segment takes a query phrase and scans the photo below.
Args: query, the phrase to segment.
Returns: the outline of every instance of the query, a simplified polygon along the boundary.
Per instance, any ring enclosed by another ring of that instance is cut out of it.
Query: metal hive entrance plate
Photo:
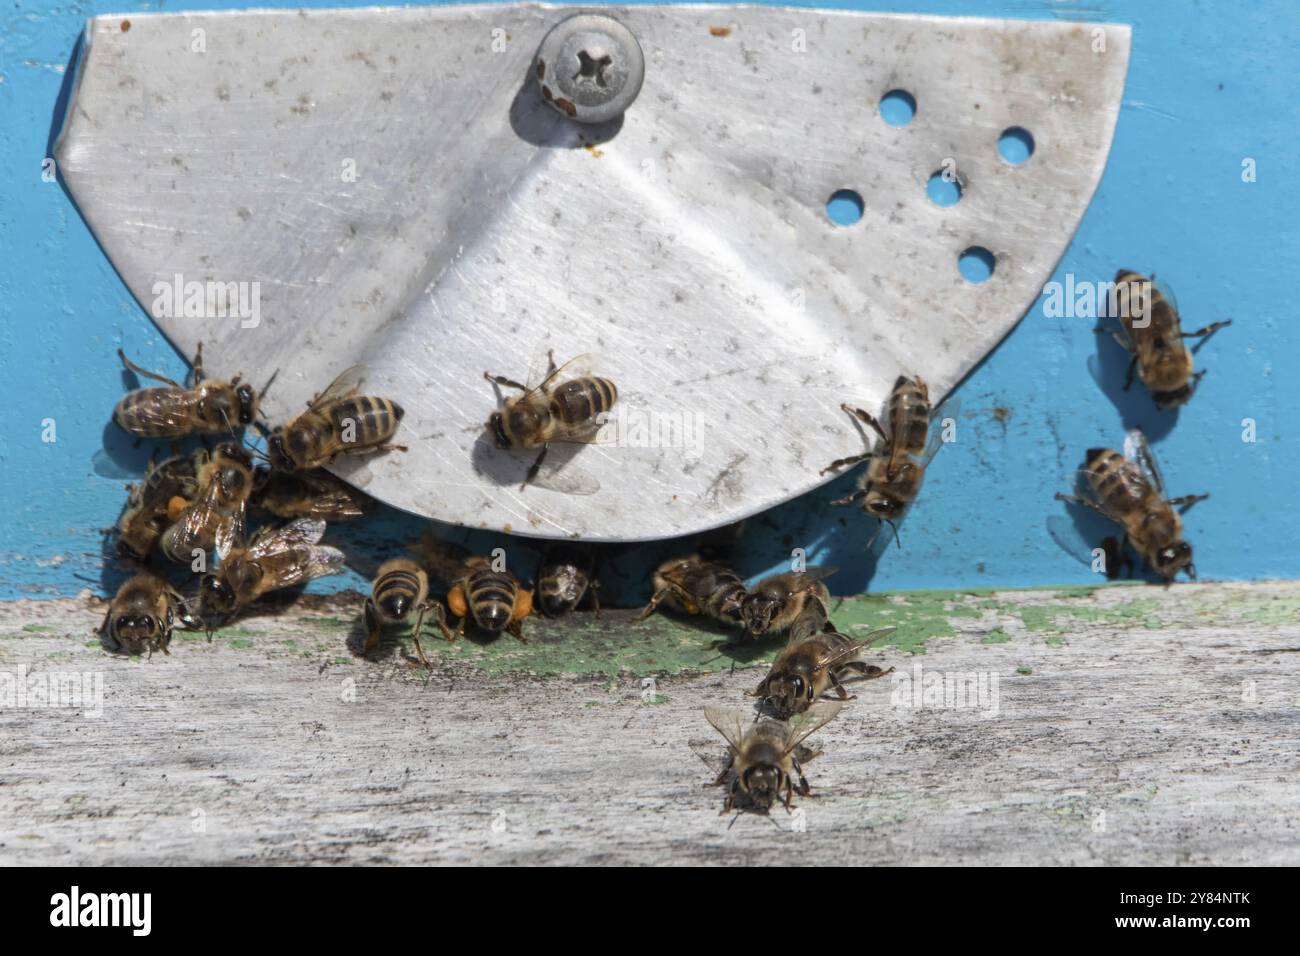
[[[369,366],[368,391],[395,399],[408,411],[398,438],[410,451],[338,463],[336,471],[387,503],[446,522],[544,537],[643,540],[696,532],[737,520],[816,487],[829,460],[861,450],[861,438],[838,408],[842,401],[877,409],[898,373],[921,374],[940,398],[1008,333],[1039,294],[1072,236],[1105,167],[1130,53],[1128,27],[721,6],[599,8],[628,26],[645,52],[644,88],[620,121],[580,127],[544,104],[529,73],[538,42],[571,8],[530,5],[137,15],[93,18],[55,157],[72,195],[122,277],[171,341],[188,356],[202,339],[210,375],[239,372],[259,383],[280,368],[264,413],[283,421],[348,365]],[[612,441],[552,449],[541,486],[519,487],[533,454],[497,451],[481,427],[498,400],[483,371],[523,380],[551,349],[559,360],[590,352],[621,391]],[[197,282],[245,296],[238,316],[188,318],[167,292]],[[890,90],[905,90],[917,104],[912,122],[895,128],[879,116],[878,101]],[[998,155],[999,134],[1014,126],[1030,131],[1036,148],[1017,166]],[[963,195],[946,209],[927,199],[927,180],[945,167],[955,170]],[[985,283],[964,280],[957,259],[970,246],[991,251],[996,270]],[[843,227],[828,219],[827,198],[846,188],[862,198],[861,220]]]

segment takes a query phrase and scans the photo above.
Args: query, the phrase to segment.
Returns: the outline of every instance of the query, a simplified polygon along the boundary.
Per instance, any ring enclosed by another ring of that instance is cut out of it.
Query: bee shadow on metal
[[[1088,369],[1094,381],[1119,412],[1125,431],[1140,427],[1152,442],[1166,436],[1178,421],[1180,408],[1158,409],[1149,391],[1134,369],[1131,386],[1125,389],[1132,357],[1115,339],[1110,330],[1112,320],[1106,319],[1096,333],[1096,351],[1088,357]]]
[[[521,488],[540,452],[540,448],[499,449],[485,433],[476,440],[471,453],[471,462],[476,472],[497,485]],[[590,494],[599,488],[594,479],[579,473],[577,467],[569,471],[569,464],[584,447],[581,443],[555,442],[548,446],[545,459],[537,475],[522,490],[527,491],[529,487],[578,494]]]
[[[580,124],[566,118],[544,101],[540,92],[532,64],[530,63],[520,88],[511,104],[509,118],[512,129],[523,140],[538,147],[550,149],[574,149],[597,145],[613,139],[623,127],[623,116],[602,123]]]

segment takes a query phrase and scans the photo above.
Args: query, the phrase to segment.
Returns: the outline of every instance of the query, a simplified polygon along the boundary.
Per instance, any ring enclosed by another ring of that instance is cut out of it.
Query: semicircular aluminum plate
[[[861,450],[861,438],[838,408],[842,401],[877,409],[898,373],[922,375],[941,398],[1002,339],[1036,299],[1074,233],[1104,169],[1122,94],[1130,44],[1128,27],[721,6],[606,7],[638,36],[648,62],[641,96],[614,129],[576,127],[542,103],[528,74],[537,43],[566,8],[526,5],[134,15],[93,19],[56,156],[67,185],[116,268],[171,341],[188,355],[202,339],[208,372],[261,380],[281,370],[264,410],[273,422],[290,416],[347,365],[367,364],[370,388],[408,410],[398,438],[410,451],[338,462],[336,471],[387,503],[446,522],[544,537],[643,540],[696,532],[737,520],[816,487],[825,463]],[[593,352],[621,392],[612,442],[552,448],[541,486],[518,487],[533,455],[496,451],[481,427],[498,400],[483,371],[522,380],[551,348],[558,359]],[[174,287],[244,294],[244,312],[205,301],[197,318],[166,298]],[[1001,159],[996,142],[1009,126],[1030,130],[1036,151],[1020,166]],[[912,122],[896,128],[877,115],[880,97],[905,89],[918,104]],[[975,285],[958,273],[958,255],[975,245],[996,257],[993,277]],[[946,208],[927,199],[927,180],[945,167],[955,170],[963,196]],[[846,227],[829,220],[827,199],[844,188],[862,197],[862,218]]]

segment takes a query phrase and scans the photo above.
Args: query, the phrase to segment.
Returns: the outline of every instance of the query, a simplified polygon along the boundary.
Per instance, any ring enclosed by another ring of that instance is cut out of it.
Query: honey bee
[[[151,573],[140,573],[126,581],[118,590],[109,607],[98,633],[112,641],[114,648],[134,656],[147,651],[150,658],[156,649],[168,654],[173,631],[179,619],[184,625],[190,623],[186,602],[165,580]]]
[[[1139,429],[1128,433],[1126,444],[1131,450],[1129,458],[1109,448],[1088,449],[1083,474],[1086,497],[1056,493],[1056,500],[1073,502],[1094,510],[1122,527],[1123,533],[1117,550],[1122,549],[1125,539],[1168,584],[1181,571],[1185,571],[1192,580],[1196,578],[1192,547],[1184,538],[1180,511],[1210,496],[1206,494],[1166,498],[1163,479],[1145,436]]]
[[[594,575],[595,558],[592,550],[559,544],[548,549],[541,563],[537,579],[536,598],[538,609],[547,617],[559,617],[577,608],[585,597],[589,596],[595,615],[600,616],[600,606],[598,594],[599,584]]]
[[[363,516],[373,509],[373,499],[322,469],[300,472],[288,472],[258,467],[256,475],[256,487],[252,502],[263,510],[277,517],[289,520],[304,517],[317,518],[333,523]]]
[[[494,634],[504,630],[522,642],[527,643],[522,631],[522,623],[533,611],[533,592],[522,587],[516,578],[508,571],[494,569],[492,559],[482,556],[472,556],[464,561],[461,574],[452,585],[447,596],[448,611],[460,619],[454,634],[444,626],[443,634],[450,641],[464,635],[470,617],[482,631]]]
[[[831,504],[846,505],[862,501],[863,511],[890,525],[898,542],[896,523],[918,494],[926,468],[942,443],[939,430],[930,436],[931,405],[927,385],[919,378],[899,376],[884,409],[887,431],[876,418],[864,410],[843,404],[843,410],[871,428],[880,439],[870,451],[831,462],[821,475],[868,459],[869,463],[860,482],[859,490],[844,498],[835,500]]]
[[[130,561],[145,562],[171,522],[169,516],[176,500],[189,501],[195,496],[197,485],[198,465],[193,455],[171,457],[156,466],[151,460],[144,479],[141,483],[128,486],[129,494],[128,501],[117,526],[118,536],[117,550],[120,557]]]
[[[1182,332],[1176,300],[1171,290],[1135,272],[1120,269],[1115,278],[1115,285],[1120,294],[1121,309],[1115,317],[1120,328],[1113,332],[1115,339],[1131,356],[1124,389],[1131,387],[1135,371],[1149,390],[1158,408],[1181,406],[1189,401],[1205,371],[1194,372],[1193,353],[1182,341],[1191,338],[1204,340],[1215,332],[1231,324],[1231,320],[1218,321],[1193,332]],[[1145,302],[1146,308],[1134,307],[1134,302]]]
[[[485,372],[483,377],[497,385],[519,390],[522,394],[505,401],[503,408],[490,416],[486,428],[499,449],[540,447],[540,452],[530,467],[521,486],[525,487],[536,478],[552,442],[588,443],[594,440],[603,423],[604,417],[613,407],[618,397],[617,387],[608,379],[586,375],[570,378],[556,385],[552,384],[563,371],[580,360],[574,359],[557,368],[552,353],[548,351],[548,370],[542,382],[536,387],[527,386],[505,377]]]
[[[235,548],[223,555],[218,572],[205,574],[200,583],[199,614],[210,634],[214,626],[227,622],[240,610],[271,591],[295,586],[319,577],[337,573],[343,568],[344,555],[337,548],[318,544],[326,529],[325,521],[304,518],[292,521],[282,527],[261,529],[246,546]]]
[[[888,627],[871,631],[863,640],[853,640],[827,625],[820,631],[793,636],[773,663],[769,672],[751,695],[763,699],[781,719],[807,711],[826,690],[833,688],[841,700],[851,699],[840,680],[850,670],[867,679],[882,677],[892,671],[866,664],[861,658],[871,645],[894,632],[896,628]]]
[[[426,667],[430,666],[420,644],[419,637],[426,614],[432,611],[442,630],[446,632],[445,618],[442,606],[437,600],[429,598],[429,582],[427,572],[415,561],[403,557],[386,561],[375,574],[371,594],[364,605],[364,617],[368,635],[364,653],[369,654],[377,647],[384,625],[403,622],[414,612],[416,616],[412,636],[419,659]]]
[[[161,550],[170,559],[182,563],[190,561],[194,550],[210,553],[214,548],[223,555],[243,539],[247,504],[254,482],[252,458],[246,449],[234,442],[224,442],[216,447],[210,455],[205,451],[198,452],[196,495],[192,501],[178,495],[170,500],[168,517],[172,522],[161,537]]]
[[[367,371],[361,366],[355,366],[346,370],[308,404],[307,411],[292,419],[288,424],[275,429],[268,441],[268,452],[273,467],[285,471],[307,471],[333,462],[339,455],[372,453],[390,450],[406,451],[406,447],[389,443],[404,416],[404,410],[390,399],[359,395]]]
[[[653,614],[660,603],[666,603],[671,607],[690,615],[703,615],[713,620],[728,624],[740,624],[743,602],[747,593],[743,580],[737,573],[722,564],[705,560],[697,555],[668,560],[657,568],[653,576],[654,592],[650,601],[640,614],[637,620],[643,620]]]
[[[228,381],[213,379],[203,380],[202,347],[200,342],[193,364],[193,387],[187,388],[172,380],[137,366],[119,348],[118,355],[126,368],[140,376],[164,383],[165,387],[142,388],[129,393],[117,403],[113,416],[119,426],[130,433],[149,438],[177,439],[193,434],[234,433],[237,428],[250,424],[257,416],[259,395],[250,384],[241,384],[239,375]]]
[[[806,797],[811,791],[800,765],[816,754],[799,745],[809,736],[836,716],[842,705],[837,702],[821,702],[786,721],[763,718],[754,723],[744,711],[708,706],[704,710],[706,719],[728,743],[729,759],[711,786],[728,785],[727,797],[722,814],[738,809],[750,809],[766,814],[778,800],[790,811],[794,791]]]
[[[792,628],[798,621],[801,634],[819,630],[828,621],[829,592],[822,580],[835,572],[837,568],[815,568],[801,572],[788,572],[768,577],[752,588],[742,602],[741,617],[748,634],[755,637]]]

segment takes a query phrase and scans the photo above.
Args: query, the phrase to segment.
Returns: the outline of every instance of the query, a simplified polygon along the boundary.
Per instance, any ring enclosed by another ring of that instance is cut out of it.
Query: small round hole
[[[946,177],[944,170],[934,172],[927,183],[926,192],[928,197],[932,202],[941,207],[948,207],[956,204],[962,197],[963,192],[961,184],[955,177],[950,174]]]
[[[986,248],[979,246],[973,246],[964,250],[959,257],[958,265],[961,275],[968,281],[976,284],[985,282],[993,275],[995,268],[995,256]]]
[[[838,226],[849,226],[858,222],[862,217],[864,210],[864,203],[860,194],[851,189],[840,189],[833,193],[827,201],[826,210],[828,218]]]
[[[905,90],[897,89],[888,92],[880,99],[879,110],[882,119],[890,126],[899,127],[909,124],[915,116],[916,110],[916,99]]]
[[[1035,147],[1033,136],[1028,130],[1020,127],[1011,127],[1004,131],[998,141],[998,150],[1002,158],[1010,164],[1015,165],[1021,164],[1028,160],[1033,154]]]

